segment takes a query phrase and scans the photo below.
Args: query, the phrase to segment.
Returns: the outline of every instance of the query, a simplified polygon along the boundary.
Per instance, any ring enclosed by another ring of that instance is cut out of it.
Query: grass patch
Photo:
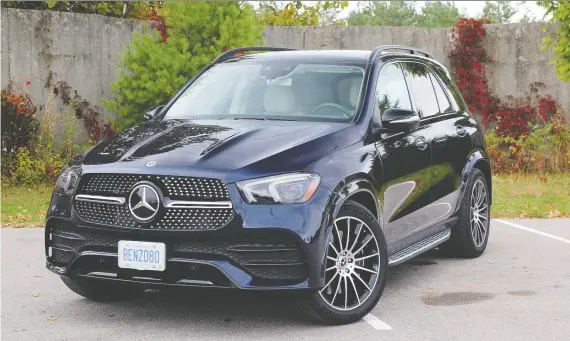
[[[515,218],[553,218],[570,217],[570,173],[560,173],[558,174],[532,175],[521,174],[501,175],[497,175],[493,177],[493,204],[491,213],[492,217]]]
[[[2,186],[1,215],[1,221],[2,227],[40,227],[44,225],[46,212],[48,208],[53,188],[53,185],[47,185],[29,186]]]
[[[515,174],[511,175],[494,175],[493,180],[493,196],[492,217],[499,218],[549,218],[570,217],[570,173],[560,173],[562,174],[534,175]],[[2,227],[38,227],[43,226],[52,191],[54,185],[40,185],[36,186],[2,186],[1,215]]]

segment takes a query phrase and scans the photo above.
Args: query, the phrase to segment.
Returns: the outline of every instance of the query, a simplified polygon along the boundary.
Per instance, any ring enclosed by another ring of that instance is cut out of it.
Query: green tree
[[[168,31],[168,39],[164,41],[157,31],[135,36],[131,44],[126,49],[124,56],[120,59],[119,64],[122,70],[118,81],[112,84],[112,90],[115,95],[112,99],[103,101],[106,108],[118,114],[116,124],[119,130],[140,122],[144,111],[154,106],[165,102],[190,78],[227,48],[260,44],[263,27],[259,25],[254,9],[248,3],[235,1],[205,1],[193,2],[165,2],[163,12]]]
[[[560,80],[566,82],[570,80],[570,1],[564,0],[558,1],[546,0],[544,1],[539,1],[538,4],[547,10],[546,15],[552,15],[551,22],[559,22],[560,26],[556,32],[552,32],[548,37],[544,38],[544,43],[543,50],[553,47],[554,60],[553,63],[555,66]]]
[[[453,2],[432,1],[434,2],[426,2],[424,6],[422,7],[417,19],[417,26],[422,27],[429,27],[433,28],[442,27],[450,27],[454,26],[461,16],[460,12]]]
[[[416,15],[417,15],[414,3],[411,1],[393,0],[395,1],[369,1],[362,7],[350,13],[347,19],[348,25],[355,26],[416,26]]]
[[[523,24],[533,23],[537,21],[537,18],[532,14],[527,11],[519,21],[519,23],[525,23]]]
[[[319,1],[312,5],[301,1],[298,0],[285,3],[276,1],[259,1],[258,15],[263,25],[270,26],[294,26],[343,25],[346,23],[339,16],[341,11],[348,6],[348,1]]]
[[[411,1],[406,1],[398,0],[396,1],[369,1],[359,8],[350,13],[347,20],[349,25],[358,26],[398,26],[421,27],[452,27],[462,15],[453,2],[432,1],[428,2],[418,11],[416,10],[415,3]]]
[[[481,17],[489,20],[493,24],[500,24],[509,23],[511,19],[518,11],[513,7],[521,4],[517,2],[507,1],[485,1],[485,5],[482,11]]]

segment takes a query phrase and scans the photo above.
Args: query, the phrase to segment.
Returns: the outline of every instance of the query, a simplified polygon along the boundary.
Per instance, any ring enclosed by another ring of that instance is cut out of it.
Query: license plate
[[[166,248],[164,243],[145,242],[135,241],[127,241],[121,240],[118,244],[118,267],[123,268],[141,270],[145,270],[164,271],[166,263]]]

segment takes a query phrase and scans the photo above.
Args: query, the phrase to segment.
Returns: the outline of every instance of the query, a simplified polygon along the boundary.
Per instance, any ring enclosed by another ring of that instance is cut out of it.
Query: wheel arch
[[[475,150],[469,157],[463,169],[462,173],[460,189],[460,194],[458,198],[458,203],[457,207],[459,208],[464,195],[469,177],[475,168],[476,169],[480,170],[484,175],[486,179],[489,190],[489,194],[490,206],[492,203],[492,176],[490,162],[486,155],[485,151],[479,150]]]
[[[344,203],[350,200],[359,203],[368,209],[376,218],[382,226],[380,218],[381,214],[381,204],[376,195],[377,191],[369,175],[364,173],[359,173],[346,178],[338,184],[333,192],[336,193],[333,200],[333,216],[336,216]]]

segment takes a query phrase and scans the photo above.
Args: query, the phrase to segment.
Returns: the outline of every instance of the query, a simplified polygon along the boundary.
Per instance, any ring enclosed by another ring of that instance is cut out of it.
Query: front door
[[[430,168],[431,160],[431,149],[430,142],[426,137],[426,126],[422,126],[416,131],[408,134],[404,133],[386,133],[382,134],[376,144],[383,168],[383,181],[378,196],[383,205],[382,216],[386,241],[389,246],[411,235],[416,228],[425,218],[425,212],[424,207],[430,204],[431,172]],[[376,86],[376,115],[381,115],[389,108],[414,109],[410,97],[401,64],[391,63],[383,66],[380,72]]]

